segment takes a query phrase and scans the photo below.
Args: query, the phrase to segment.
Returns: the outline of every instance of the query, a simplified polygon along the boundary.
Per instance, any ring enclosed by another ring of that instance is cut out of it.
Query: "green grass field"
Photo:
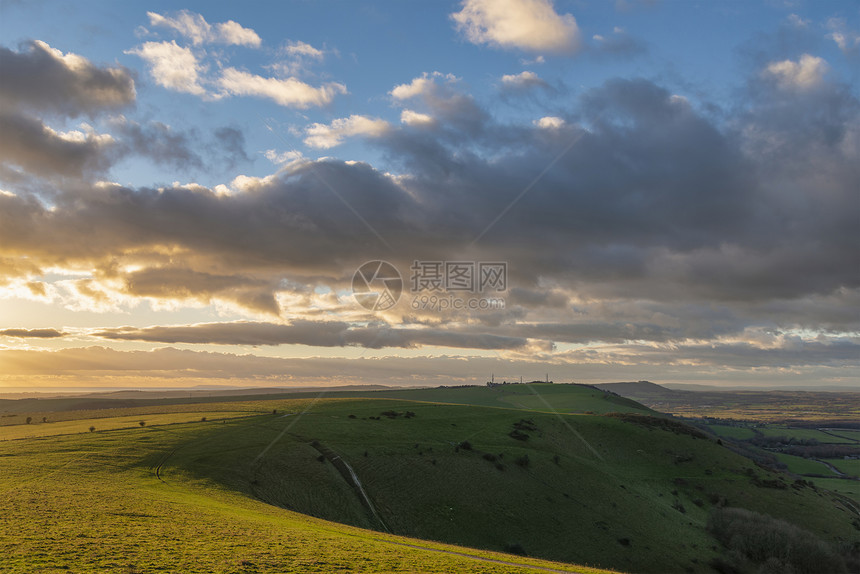
[[[632,572],[712,572],[709,562],[722,552],[705,528],[710,512],[726,503],[796,523],[823,539],[836,543],[855,539],[857,532],[842,504],[826,491],[794,484],[790,477],[769,472],[684,425],[652,416],[634,403],[577,386],[537,385],[504,393],[485,388],[408,391],[410,398],[285,399],[204,404],[194,413],[188,405],[160,406],[162,414],[100,412],[101,418],[3,428],[3,432],[60,429],[62,424],[95,425],[98,430],[0,441],[0,495],[4,499],[0,549],[11,572],[139,572],[162,571],[191,572],[454,572],[587,571],[578,564]],[[565,414],[595,412],[606,402],[631,415]],[[514,555],[506,551],[557,561],[550,562]],[[536,410],[516,410],[519,402]],[[218,420],[202,412],[223,414]],[[468,406],[467,400],[490,404]]]
[[[856,459],[844,460],[846,459],[824,459],[845,474],[856,477],[860,477],[860,460]]]
[[[830,475],[837,476],[823,464],[814,460],[805,459],[801,457],[780,453],[773,453],[780,462],[785,464],[790,472],[802,475],[814,474],[821,475]]]
[[[175,449],[202,443],[223,432],[227,437],[256,426],[248,419],[236,419],[224,422],[197,422],[0,442],[4,473],[0,477],[0,489],[4,502],[0,540],[4,571],[11,572],[146,572],[157,571],[182,572],[449,572],[453,571],[506,572],[563,571],[588,572],[592,569],[405,538],[324,521],[272,506],[213,481],[170,471],[157,477],[149,459],[159,460]]]

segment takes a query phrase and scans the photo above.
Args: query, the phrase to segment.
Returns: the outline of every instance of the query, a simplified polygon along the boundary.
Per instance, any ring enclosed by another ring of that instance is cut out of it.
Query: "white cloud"
[[[303,109],[314,106],[321,106],[329,104],[336,95],[348,93],[346,87],[338,83],[328,83],[319,87],[314,87],[295,78],[278,79],[259,76],[232,68],[226,68],[217,83],[228,93],[234,95],[247,95],[268,98],[280,105]]]
[[[552,116],[545,116],[534,122],[534,124],[540,128],[545,129],[557,129],[561,127],[565,124],[565,120],[563,118]]]
[[[319,60],[323,59],[324,55],[323,51],[316,48],[311,45],[300,41],[295,42],[289,42],[284,50],[288,55],[293,56],[307,57]]]
[[[264,152],[265,157],[274,164],[278,165],[287,164],[289,165],[298,162],[306,161],[301,151],[293,150],[286,151],[279,153],[274,149],[269,149]]]
[[[844,19],[836,18],[831,18],[827,23],[827,27],[833,31],[825,37],[834,41],[842,52],[847,55],[850,53],[860,50],[860,33],[848,29]]]
[[[536,86],[547,86],[546,82],[535,73],[530,71],[524,71],[520,73],[512,75],[502,75],[502,83],[505,87],[517,89],[521,89]]]
[[[411,126],[428,126],[434,124],[435,122],[434,118],[430,115],[417,112],[407,109],[406,109],[401,112],[401,122]]]
[[[147,62],[150,68],[150,73],[159,85],[169,89],[203,96],[206,92],[200,84],[200,77],[201,67],[196,57],[189,48],[178,46],[174,41],[169,42],[148,42],[128,52],[139,56]]]
[[[243,27],[236,22],[231,20],[213,25],[209,24],[202,15],[183,10],[175,17],[168,17],[152,12],[147,12],[151,26],[161,26],[173,29],[191,40],[193,44],[198,45],[206,43],[214,43],[260,47],[261,40],[254,30]]]
[[[502,48],[515,48],[535,52],[571,53],[579,47],[580,33],[575,19],[571,14],[559,15],[549,0],[464,0],[461,11],[451,15],[457,25],[458,30],[466,35],[469,41],[476,44],[485,44]]]
[[[417,96],[426,95],[434,91],[436,85],[435,78],[443,78],[449,82],[453,82],[458,79],[452,74],[443,74],[439,72],[434,72],[431,74],[424,73],[422,76],[414,78],[409,84],[402,84],[397,86],[389,92],[392,97],[397,100],[406,100]]]
[[[330,125],[315,123],[305,129],[307,136],[303,142],[312,147],[327,149],[339,145],[344,138],[359,135],[374,137],[381,136],[390,129],[390,125],[384,120],[358,115],[352,115],[348,118],[335,119]]]
[[[797,62],[789,60],[771,63],[765,68],[765,73],[775,78],[781,87],[806,90],[818,86],[821,82],[828,68],[826,61],[819,57],[804,54]]]

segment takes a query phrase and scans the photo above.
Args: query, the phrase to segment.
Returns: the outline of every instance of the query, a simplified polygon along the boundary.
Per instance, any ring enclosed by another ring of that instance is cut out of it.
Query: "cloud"
[[[0,70],[3,80],[0,84],[0,103],[7,106],[34,111],[56,113],[69,117],[76,117],[84,114],[92,116],[107,110],[119,109],[134,103],[136,94],[132,74],[123,67],[99,67],[82,57],[72,53],[64,54],[41,41],[36,40],[25,45],[26,51],[16,52],[0,46]]]
[[[425,74],[391,90],[393,104],[435,120],[434,129],[418,129],[407,121],[396,125],[364,116],[341,118],[304,133],[326,146],[358,135],[388,159],[390,172],[365,163],[287,155],[271,175],[238,175],[228,186],[171,185],[156,189],[101,183],[63,185],[49,205],[23,190],[0,195],[0,269],[15,286],[45,280],[49,269],[85,269],[86,277],[67,287],[69,300],[129,307],[143,303],[170,308],[210,305],[259,320],[290,319],[290,329],[243,327],[251,335],[301,341],[296,321],[324,318],[325,342],[367,346],[434,345],[540,354],[539,360],[563,361],[540,343],[624,345],[631,340],[696,347],[717,338],[728,345],[749,327],[860,330],[853,307],[860,296],[860,277],[856,268],[856,151],[860,136],[860,104],[852,93],[825,74],[814,90],[784,89],[770,74],[753,75],[741,106],[727,119],[717,118],[694,100],[647,80],[611,80],[558,107],[557,114],[521,124],[496,119],[447,75]],[[407,279],[413,260],[507,261],[516,289],[499,312],[427,312],[409,308],[409,297],[383,317],[368,317],[348,294],[353,271],[371,256],[392,261]],[[211,327],[211,337],[239,335]],[[619,363],[633,359],[613,350]],[[486,333],[506,339],[482,341]]]
[[[324,52],[304,42],[298,41],[292,42],[291,40],[284,48],[285,53],[291,56],[305,57],[317,60],[322,60],[324,57]]]
[[[206,90],[201,86],[201,73],[204,71],[191,49],[177,45],[175,41],[168,42],[148,42],[127,52],[139,56],[147,62],[152,76],[159,85],[172,90],[201,96],[206,94]]]
[[[53,329],[5,329],[0,331],[0,336],[3,336],[19,338],[44,338],[44,339],[65,337],[66,333]]]
[[[621,28],[615,27],[610,35],[595,34],[592,38],[593,42],[590,47],[590,50],[597,55],[604,56],[631,57],[642,54],[647,52],[647,47],[645,43],[639,39],[631,35]]]
[[[282,106],[304,109],[315,106],[326,106],[338,95],[347,93],[347,89],[343,84],[331,82],[318,87],[311,86],[293,77],[284,79],[266,78],[233,68],[226,68],[218,80],[219,86],[227,93],[233,95],[246,95],[267,98]]]
[[[508,89],[519,90],[528,89],[534,87],[548,88],[550,86],[535,73],[530,71],[525,71],[514,75],[503,75],[501,80],[504,88]]]
[[[389,92],[394,102],[403,105],[407,102],[425,111],[410,110],[410,112],[420,114],[437,122],[443,122],[447,127],[473,133],[477,133],[488,119],[488,115],[477,103],[472,96],[461,92],[458,85],[459,80],[455,75],[437,72],[425,73],[408,83],[397,85]],[[416,121],[419,116],[414,116],[409,113],[406,117]]]
[[[765,69],[765,74],[775,79],[779,86],[788,89],[808,90],[821,85],[825,74],[828,69],[828,65],[822,58],[803,54],[798,61],[784,60],[768,64]]]
[[[83,131],[77,130],[58,132],[31,117],[0,113],[0,131],[5,135],[0,140],[0,163],[14,165],[28,172],[42,177],[49,176],[68,176],[80,178],[105,171],[110,163],[109,152],[117,147],[114,139],[109,134],[98,134],[86,124]]]
[[[151,25],[164,27],[172,29],[191,40],[194,45],[199,45],[209,43],[257,47],[261,46],[261,40],[254,30],[244,27],[232,20],[212,25],[208,23],[202,15],[185,10],[181,10],[176,16],[171,17],[152,12],[146,12]]]
[[[390,129],[390,124],[384,120],[358,115],[353,115],[347,118],[334,119],[329,125],[317,123],[308,126],[305,130],[306,136],[303,142],[312,147],[326,149],[340,145],[345,138],[357,136],[378,137],[386,133]]]
[[[427,345],[477,349],[508,349],[524,347],[528,341],[519,337],[502,336],[486,333],[458,332],[454,330],[395,328],[383,324],[364,327],[351,326],[348,322],[296,320],[290,324],[258,323],[246,322],[201,324],[185,326],[159,326],[142,328],[126,327],[102,330],[93,334],[98,337],[116,340],[130,340],[167,343],[216,344],[254,346],[295,344],[319,347],[337,347],[356,346],[375,349],[388,348],[415,348]]]
[[[860,51],[860,32],[849,29],[845,20],[840,18],[831,18],[826,22],[826,27],[832,31],[826,36],[833,41],[845,55],[857,55]]]
[[[452,14],[451,18],[456,22],[457,28],[473,44],[487,44],[496,48],[517,49],[534,52],[573,53],[579,48],[580,34],[576,19],[570,14],[558,15],[549,0],[464,0],[461,11]]]
[[[406,109],[401,112],[401,122],[411,126],[430,126],[436,123],[432,116]]]
[[[127,119],[122,115],[112,121],[112,126],[121,137],[129,152],[149,158],[158,164],[180,169],[203,168],[203,161],[199,154],[192,149],[192,143],[190,139],[197,135],[178,132],[167,125],[160,122],[150,122],[144,125]]]
[[[535,121],[535,125],[543,129],[559,129],[565,124],[565,120],[562,118],[554,116],[546,116]]]

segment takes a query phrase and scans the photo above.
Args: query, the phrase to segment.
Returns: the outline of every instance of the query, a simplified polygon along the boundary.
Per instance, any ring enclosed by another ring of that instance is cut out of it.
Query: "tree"
[[[95,431],[95,427],[94,426],[90,426],[89,429],[90,432],[94,432]]]
[[[28,416],[27,418],[26,416],[26,424],[30,424],[32,420],[32,417]]]

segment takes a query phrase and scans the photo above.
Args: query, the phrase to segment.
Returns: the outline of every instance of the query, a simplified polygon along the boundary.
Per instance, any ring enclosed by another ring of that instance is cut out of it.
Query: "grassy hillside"
[[[256,422],[245,419],[221,422],[197,422],[0,442],[0,494],[4,503],[0,519],[0,552],[3,572],[198,572],[202,573],[301,572],[449,572],[460,571],[498,573],[550,572],[597,572],[592,569],[405,538],[324,521],[271,506],[214,481],[173,472],[156,474],[159,460],[178,449],[236,435],[261,423],[259,416]],[[249,445],[227,440],[227,444],[247,449]]]
[[[723,551],[705,529],[710,512],[726,504],[750,509],[802,525],[831,541],[850,541],[858,533],[841,505],[823,491],[793,484],[791,479],[768,472],[710,440],[654,424],[654,419],[642,417],[568,416],[481,407],[377,400],[322,400],[303,413],[236,422],[192,444],[186,444],[163,463],[165,473],[210,480],[284,507],[320,517],[417,537],[498,550],[513,550],[558,560],[640,572],[706,572]],[[374,506],[372,513],[332,461],[335,456],[349,462]],[[515,431],[529,436],[525,441],[510,435]]]
[[[857,539],[860,522],[839,496],[763,469],[692,428],[654,414],[637,404],[583,385],[510,385],[505,386],[373,392],[372,398],[304,398],[198,405],[207,412],[231,413],[218,420],[169,419],[189,415],[189,405],[161,407],[164,416],[141,427],[0,442],[0,457],[7,472],[0,478],[0,492],[8,502],[0,532],[0,552],[12,557],[13,571],[59,571],[65,564],[75,570],[267,572],[355,570],[360,571],[524,571],[526,563],[564,572],[571,566],[541,563],[511,553],[633,572],[709,572],[729,554],[707,529],[708,521],[730,506],[761,513],[778,532],[781,519],[804,527],[803,538],[837,546]],[[453,549],[417,539],[457,544]],[[399,540],[388,533],[416,537]]]

